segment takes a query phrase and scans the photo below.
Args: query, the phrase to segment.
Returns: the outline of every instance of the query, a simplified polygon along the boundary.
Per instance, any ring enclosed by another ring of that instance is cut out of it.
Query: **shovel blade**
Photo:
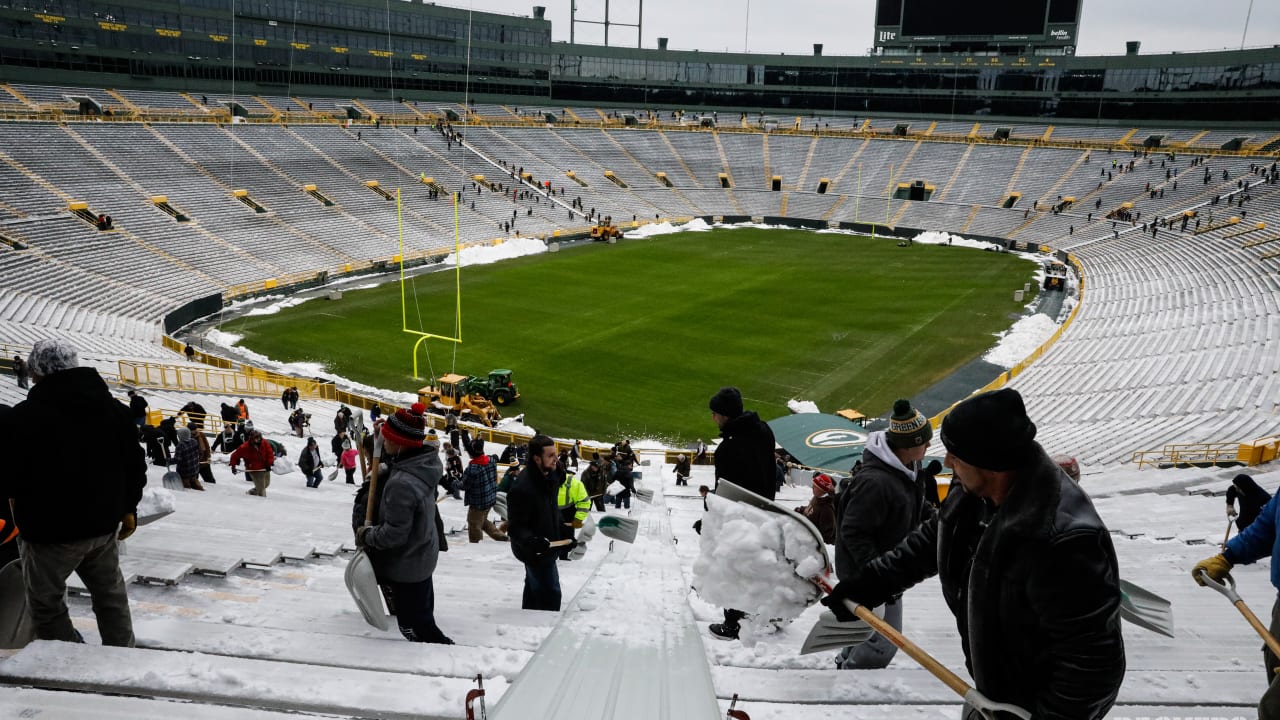
[[[493,508],[502,520],[507,520],[507,493],[503,492],[498,492],[496,498]]]
[[[174,471],[168,471],[163,476],[162,481],[164,488],[170,490],[183,490],[184,488],[182,481],[178,473]]]
[[[641,488],[636,488],[634,492],[635,497],[640,501],[650,504],[653,502],[654,494],[652,490]]]
[[[381,592],[371,563],[363,550],[359,550],[350,560],[344,574],[344,579],[348,590],[364,618],[372,627],[385,631],[391,628],[384,610]]]
[[[0,569],[0,649],[21,649],[35,639],[34,627],[30,618],[20,560],[15,559]]]
[[[800,651],[801,655],[824,651],[839,649],[860,644],[870,639],[876,632],[862,619],[847,623],[838,621],[832,613],[824,611],[807,636]]]
[[[1169,601],[1141,587],[1122,579],[1120,583],[1121,593],[1121,618],[1143,628],[1171,638],[1175,637],[1171,605]]]
[[[600,533],[613,539],[632,544],[636,538],[639,524],[636,519],[613,515],[603,515],[596,522],[596,526]]]

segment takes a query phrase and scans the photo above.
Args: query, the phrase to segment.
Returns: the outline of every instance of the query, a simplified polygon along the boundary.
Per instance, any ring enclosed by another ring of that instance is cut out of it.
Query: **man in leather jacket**
[[[1102,719],[1114,702],[1124,676],[1125,660],[1119,613],[1121,597],[1116,556],[1108,532],[1086,494],[1058,468],[1034,440],[1035,430],[1019,394],[1009,388],[972,397],[956,406],[942,423],[941,435],[956,482],[934,520],[927,521],[892,550],[872,561],[855,577],[840,583],[826,602],[841,619],[850,619],[842,599],[873,607],[930,576],[939,575],[945,600],[956,618],[967,666],[977,689],[992,700],[1019,705],[1039,720]]]

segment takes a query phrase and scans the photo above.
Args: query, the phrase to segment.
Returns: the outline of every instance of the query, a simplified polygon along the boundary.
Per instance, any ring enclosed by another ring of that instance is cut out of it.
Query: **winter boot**
[[[739,626],[735,624],[721,623],[710,624],[709,629],[713,636],[719,639],[729,641],[739,639]]]

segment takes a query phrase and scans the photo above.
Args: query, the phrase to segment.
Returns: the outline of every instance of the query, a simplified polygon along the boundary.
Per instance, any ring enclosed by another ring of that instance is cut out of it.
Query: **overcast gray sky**
[[[752,52],[811,54],[813,42],[824,43],[826,55],[865,55],[873,42],[874,0],[648,0],[644,4],[643,47],[656,47],[656,37],[670,37],[670,48],[741,52],[745,46]],[[1209,50],[1240,47],[1250,0],[1084,0],[1078,55],[1123,55],[1125,40],[1142,40],[1142,52]],[[527,16],[534,4],[545,4],[556,42],[569,40],[569,0],[474,0],[469,6],[461,0],[445,0],[439,4]],[[1255,0],[1245,42],[1247,46],[1280,44],[1280,1]],[[608,0],[613,21],[634,23],[639,0]],[[578,0],[578,19],[602,19],[606,0]],[[636,29],[615,27],[610,29],[610,45],[636,46]],[[603,28],[579,24],[576,41],[603,44]]]

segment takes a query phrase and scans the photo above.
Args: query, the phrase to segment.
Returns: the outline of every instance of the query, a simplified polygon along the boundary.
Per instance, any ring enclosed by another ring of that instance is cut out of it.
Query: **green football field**
[[[872,416],[885,413],[897,396],[909,397],[987,350],[1021,310],[1012,293],[1030,279],[1036,266],[1015,256],[948,246],[897,247],[895,240],[785,230],[725,229],[582,247],[462,269],[463,344],[454,344],[429,340],[419,358],[420,372],[482,374],[499,367],[511,369],[522,396],[505,414],[525,413],[525,423],[557,436],[606,439],[643,437],[683,443],[716,435],[706,401],[723,384],[741,387],[746,405],[767,419],[787,413],[787,399],[813,400],[826,412],[852,407]],[[243,336],[242,345],[278,360],[323,362],[332,373],[381,388],[412,391],[426,383],[412,377],[413,336],[401,332],[401,287],[392,281],[378,288],[347,292],[340,301],[313,300],[272,315],[240,318],[221,328]],[[452,336],[456,282],[453,271],[423,275],[406,282],[409,327]]]

